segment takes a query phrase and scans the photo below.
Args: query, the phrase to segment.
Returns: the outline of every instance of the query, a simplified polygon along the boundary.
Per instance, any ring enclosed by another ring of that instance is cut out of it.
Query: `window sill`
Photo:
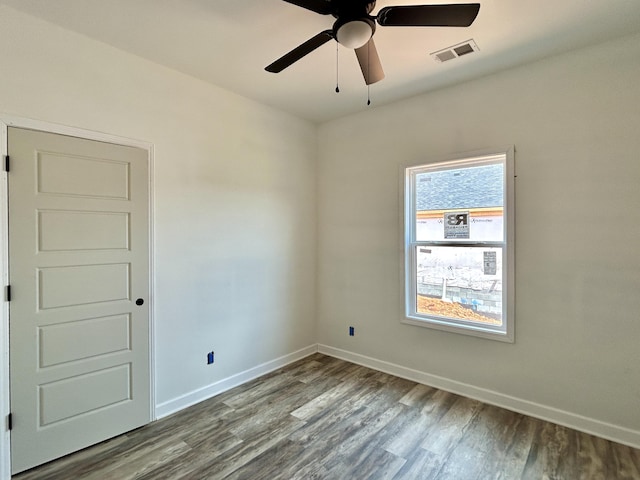
[[[513,328],[509,329],[510,333],[482,327],[481,325],[463,324],[454,324],[434,318],[417,317],[405,316],[401,321],[401,323],[420,327],[434,329],[454,333],[482,338],[509,343],[514,343]]]

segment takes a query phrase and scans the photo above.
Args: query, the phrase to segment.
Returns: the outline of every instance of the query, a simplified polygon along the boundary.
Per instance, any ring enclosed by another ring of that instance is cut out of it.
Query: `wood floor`
[[[582,479],[595,480],[640,479],[640,451],[595,437],[319,354],[310,357],[142,428],[14,477],[19,480],[74,479],[118,480],[133,479],[245,479],[250,480],[331,479],[350,480],[373,479],[450,479],[454,480],[489,479]]]

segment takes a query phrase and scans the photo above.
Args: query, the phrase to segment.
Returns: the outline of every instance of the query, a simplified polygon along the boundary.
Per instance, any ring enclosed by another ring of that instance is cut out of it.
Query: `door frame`
[[[151,143],[89,130],[8,115],[0,113],[0,154],[2,161],[0,175],[0,300],[2,304],[0,311],[0,480],[11,480],[10,434],[8,427],[8,415],[10,411],[9,318],[9,305],[6,299],[6,287],[9,283],[8,214],[8,175],[4,168],[4,161],[8,151],[8,127],[14,127],[35,130],[127,146],[140,148],[148,152],[148,176],[149,198],[148,210],[149,228],[149,289],[150,293],[149,306],[149,343],[150,421],[156,420],[155,403],[155,345],[154,314],[155,310],[154,243],[154,147]]]

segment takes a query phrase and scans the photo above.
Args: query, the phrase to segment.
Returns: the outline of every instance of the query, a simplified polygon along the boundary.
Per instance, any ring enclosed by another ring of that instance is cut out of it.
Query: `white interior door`
[[[8,144],[11,166],[9,177],[9,272],[12,295],[10,306],[10,378],[13,427],[11,434],[12,473],[16,473],[143,425],[151,420],[149,341],[149,277],[148,152],[142,149],[17,128],[8,128]]]

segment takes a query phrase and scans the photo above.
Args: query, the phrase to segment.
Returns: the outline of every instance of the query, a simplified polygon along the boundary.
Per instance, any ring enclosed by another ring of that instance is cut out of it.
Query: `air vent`
[[[432,58],[439,63],[442,63],[475,52],[480,51],[475,41],[471,39],[456,45],[431,53]]]

